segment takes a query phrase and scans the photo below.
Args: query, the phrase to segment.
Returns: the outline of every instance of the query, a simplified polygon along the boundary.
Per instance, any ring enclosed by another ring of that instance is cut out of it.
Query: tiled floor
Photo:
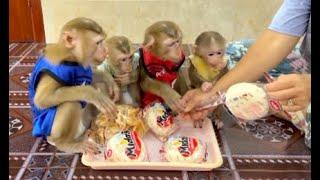
[[[310,152],[303,142],[303,138],[293,126],[282,120],[272,117],[247,125],[246,130],[241,130],[234,122],[233,118],[227,111],[223,110],[223,117],[225,125],[222,130],[216,130],[217,135],[224,162],[221,167],[210,172],[160,171],[95,171],[81,164],[79,154],[69,154],[58,151],[52,146],[40,138],[35,138],[31,136],[32,123],[28,98],[27,86],[30,74],[40,50],[45,44],[26,43],[22,44],[13,43],[9,45],[9,72],[10,76],[9,103],[10,110],[9,119],[10,152],[9,157],[10,164],[9,179],[123,179],[142,179],[148,180],[155,179],[173,179],[188,179],[192,180],[207,179],[298,179],[311,179],[311,163]],[[190,47],[185,45],[184,48],[187,56],[190,52]]]

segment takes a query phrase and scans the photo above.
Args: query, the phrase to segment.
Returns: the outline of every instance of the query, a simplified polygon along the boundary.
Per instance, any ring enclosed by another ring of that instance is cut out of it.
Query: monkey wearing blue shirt
[[[98,153],[98,147],[86,138],[85,131],[90,125],[90,120],[83,118],[83,113],[87,103],[93,104],[97,109],[113,119],[117,112],[116,106],[110,98],[105,94],[91,86],[93,73],[91,68],[96,53],[106,53],[103,43],[106,35],[100,25],[88,18],[75,18],[64,25],[57,43],[48,45],[44,49],[43,53],[38,59],[31,75],[29,87],[29,97],[32,110],[33,120],[33,136],[46,138],[50,144],[54,145],[60,150],[73,153],[81,152]]]

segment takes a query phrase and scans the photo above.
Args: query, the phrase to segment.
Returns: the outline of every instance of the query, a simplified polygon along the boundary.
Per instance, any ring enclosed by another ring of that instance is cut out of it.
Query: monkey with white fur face
[[[98,153],[98,148],[94,144],[89,142],[84,134],[86,129],[90,126],[90,120],[83,118],[83,112],[87,102],[96,106],[102,112],[110,117],[114,117],[117,112],[116,106],[108,96],[90,86],[92,79],[92,71],[91,67],[94,63],[94,58],[97,53],[106,53],[103,43],[106,35],[100,25],[88,18],[76,18],[64,24],[58,43],[47,45],[43,53],[37,61],[32,73],[29,86],[29,95],[33,116],[33,128],[32,135],[38,137],[46,137],[49,143],[53,144],[60,150],[67,152],[81,152]]]
[[[131,106],[139,107],[141,102],[140,101],[140,87],[138,83],[139,65],[139,54],[135,53],[135,49],[134,49],[132,44],[128,38],[124,36],[114,36],[106,40],[106,46],[108,50],[108,56],[106,60],[102,64],[98,66],[98,70],[99,70],[107,74],[112,76],[120,89],[119,102],[121,104],[133,105]]]
[[[225,56],[225,45],[226,41],[224,37],[220,33],[213,31],[207,31],[202,33],[196,38],[195,43],[192,48],[193,54],[186,58],[185,62],[182,66],[181,76],[185,82],[187,88],[183,88],[183,94],[188,90],[202,87],[202,91],[206,91],[212,87],[218,79],[224,75],[227,71],[227,64],[228,62]]]
[[[207,31],[201,33],[196,39],[192,49],[193,54],[186,58],[185,62],[182,66],[176,88],[179,89],[182,94],[186,93],[189,89],[200,88],[204,91],[207,91],[212,88],[217,80],[227,73],[228,70],[227,67],[228,62],[225,56],[225,47],[226,41],[224,37],[219,33],[214,31]],[[214,111],[217,113],[211,113],[210,116],[215,119],[215,123],[220,129],[223,125],[220,116],[221,109]],[[199,121],[195,121],[195,126],[202,127],[202,123],[203,119],[199,119]]]

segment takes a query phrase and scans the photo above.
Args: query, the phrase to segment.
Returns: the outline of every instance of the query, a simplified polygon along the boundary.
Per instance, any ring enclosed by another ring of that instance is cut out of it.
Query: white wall
[[[114,35],[125,35],[134,42],[138,43],[142,42],[144,29],[152,23],[159,20],[170,20],[176,22],[181,28],[184,34],[184,43],[192,43],[197,35],[203,31],[208,30],[213,30],[218,31],[229,40],[245,38],[255,38],[263,29],[267,27],[276,11],[280,6],[283,0],[42,0],[42,6],[46,38],[47,43],[55,42],[58,36],[60,29],[66,21],[79,16],[83,16],[94,19],[104,27],[109,36]]]

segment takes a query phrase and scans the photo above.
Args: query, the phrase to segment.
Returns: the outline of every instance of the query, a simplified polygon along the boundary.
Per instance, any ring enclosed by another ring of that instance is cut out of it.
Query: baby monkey
[[[192,48],[193,54],[188,57],[183,65],[180,77],[184,77],[186,87],[185,87],[180,90],[184,93],[188,90],[196,88],[200,88],[204,91],[207,91],[212,88],[216,81],[221,77],[227,72],[227,64],[228,62],[224,55],[225,51],[226,40],[222,35],[217,32],[213,31],[207,31],[202,33],[196,38],[195,43]],[[220,129],[223,125],[219,118],[215,120],[215,123]],[[195,121],[195,126],[199,125],[201,128],[203,119],[199,121]]]
[[[115,102],[119,100],[119,95],[120,91],[118,86],[116,82],[114,80],[110,73],[105,73],[105,72],[98,69],[98,66],[102,64],[106,58],[107,56],[107,51],[108,51],[104,40],[103,43],[102,47],[103,51],[97,51],[94,56],[92,64],[93,77],[92,82],[92,86],[105,95],[110,97],[113,102]],[[92,104],[87,104],[86,108],[84,109],[83,118],[88,120],[89,121],[95,121],[96,118],[100,111]]]
[[[133,105],[131,106],[140,107],[140,87],[138,83],[139,63],[139,54],[135,53],[135,49],[134,49],[132,44],[129,39],[124,36],[114,36],[106,40],[106,45],[108,52],[107,58],[102,64],[98,66],[98,70],[111,75],[114,79],[114,80],[120,88],[119,103],[122,104]]]

